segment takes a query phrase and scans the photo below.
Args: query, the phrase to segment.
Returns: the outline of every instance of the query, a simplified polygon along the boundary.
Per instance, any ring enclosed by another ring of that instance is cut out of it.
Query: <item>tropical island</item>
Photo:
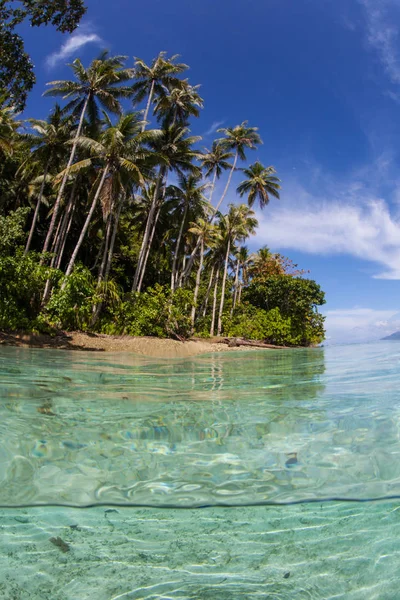
[[[271,201],[279,201],[281,183],[274,168],[249,159],[262,141],[258,128],[245,122],[218,130],[216,139],[204,149],[201,136],[192,135],[192,128],[204,105],[199,86],[188,82],[187,65],[161,51],[150,64],[136,57],[131,67],[127,56],[112,56],[106,50],[86,67],[78,57],[71,63],[71,80],[50,82],[44,94],[59,98],[46,120],[20,117],[26,98],[26,88],[16,89],[12,82],[0,91],[0,331],[8,332],[30,332],[54,335],[61,331],[77,331],[110,335],[149,336],[182,340],[191,338],[238,337],[283,346],[314,346],[324,339],[324,319],[317,308],[325,302],[323,290],[289,259],[264,247],[251,253],[246,244],[258,227],[255,209],[265,210]],[[232,181],[235,172],[241,172],[242,180],[235,191]]]

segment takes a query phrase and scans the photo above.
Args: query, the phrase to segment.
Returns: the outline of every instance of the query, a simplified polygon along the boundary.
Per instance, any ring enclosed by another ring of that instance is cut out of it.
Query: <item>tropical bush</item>
[[[0,256],[0,328],[7,331],[41,329],[41,322],[39,318],[42,294],[47,278],[54,275],[48,267],[40,266],[38,256],[31,252],[25,257],[21,248],[15,255]]]

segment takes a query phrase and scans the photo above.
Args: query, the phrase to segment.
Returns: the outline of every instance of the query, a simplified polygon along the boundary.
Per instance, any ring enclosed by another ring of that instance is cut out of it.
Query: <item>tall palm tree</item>
[[[206,149],[202,155],[201,158],[202,167],[204,171],[204,175],[206,179],[212,177],[212,183],[210,191],[209,201],[211,204],[213,193],[215,188],[216,180],[220,178],[224,170],[232,169],[232,165],[229,161],[234,155],[233,153],[225,149],[218,142],[214,141],[211,149]]]
[[[197,302],[203,266],[205,248],[213,243],[216,239],[218,235],[218,232],[216,227],[210,223],[209,219],[199,218],[196,222],[192,222],[189,232],[194,234],[200,241],[200,258],[197,272],[191,316],[191,321],[192,335],[193,333],[196,314]]]
[[[237,261],[238,267],[241,272],[241,275],[239,279],[239,272],[237,272],[237,275],[235,287],[235,295],[234,299],[233,308],[237,305],[241,303],[241,297],[243,285],[247,285],[248,281],[249,273],[249,266],[252,261],[252,257],[249,253],[247,246],[240,246],[237,255]]]
[[[265,167],[257,160],[252,166],[242,170],[247,178],[239,184],[237,191],[241,197],[247,194],[248,205],[252,208],[257,199],[262,210],[269,204],[270,196],[280,199],[279,191],[281,188],[279,178],[275,176],[276,171],[273,166]]]
[[[140,144],[143,139],[149,140],[152,136],[152,132],[141,133],[141,121],[139,121],[136,113],[129,113],[122,116],[116,125],[112,124],[110,120],[106,119],[105,127],[98,141],[82,136],[77,141],[77,145],[90,151],[93,157],[79,162],[72,166],[71,171],[76,172],[87,167],[93,163],[101,165],[97,179],[98,183],[96,191],[78,240],[69,262],[66,272],[67,277],[71,274],[80,248],[84,239],[97,204],[107,179],[112,189],[123,190],[125,183],[125,178],[129,178],[131,182],[140,185],[144,185],[144,178],[137,160],[139,149],[139,162],[141,159]]]
[[[218,142],[214,141],[211,149],[206,149],[201,156],[200,159],[204,173],[205,179],[212,177],[209,199],[208,200],[211,206],[213,194],[215,188],[216,180],[220,178],[224,170],[232,169],[232,165],[229,161],[234,155],[233,153],[223,148]],[[194,261],[199,249],[200,243],[199,239],[190,256],[181,279],[183,284],[187,281],[190,275]],[[210,221],[212,223],[217,213],[217,209],[214,208],[210,216]]]
[[[36,225],[47,179],[52,163],[58,166],[65,155],[66,149],[65,145],[71,135],[72,119],[64,116],[59,106],[56,104],[47,121],[43,120],[31,119],[27,120],[36,134],[29,134],[24,136],[30,144],[33,149],[30,160],[39,160],[44,166],[43,176],[38,199],[36,205],[27,242],[25,249],[25,255],[29,251]]]
[[[171,278],[171,291],[173,292],[175,288],[177,275],[177,265],[184,227],[187,223],[188,213],[199,212],[204,215],[207,202],[203,192],[207,189],[207,184],[200,184],[201,178],[192,174],[186,175],[182,173],[178,175],[178,186],[169,186],[168,190],[168,194],[178,204],[177,208],[181,215],[179,231],[176,242],[172,265]],[[192,219],[196,216],[192,214]]]
[[[145,232],[143,237],[132,288],[132,292],[140,291],[146,268],[149,252],[151,245],[151,233],[157,222],[160,207],[165,195],[168,172],[173,171],[180,173],[184,172],[195,174],[200,174],[200,169],[192,163],[199,155],[192,147],[200,138],[197,136],[189,136],[189,128],[178,126],[167,126],[163,128],[159,135],[149,142],[149,147],[158,163],[159,167],[154,194],[147,219]]]
[[[220,335],[222,330],[222,320],[225,298],[225,291],[230,252],[232,247],[236,241],[242,241],[252,233],[253,235],[258,224],[257,220],[254,216],[254,212],[244,204],[237,206],[230,204],[228,215],[223,215],[220,220],[221,233],[226,249],[222,282],[221,296],[218,319],[217,335]]]
[[[135,57],[134,72],[134,76],[137,81],[133,84],[132,89],[134,96],[134,103],[138,104],[147,98],[142,127],[142,131],[145,130],[149,115],[150,107],[155,97],[161,97],[165,95],[167,87],[179,86],[180,79],[176,76],[188,69],[186,64],[176,62],[180,55],[175,55],[169,58],[166,57],[166,52],[161,52],[148,66],[142,59]]]
[[[180,84],[169,89],[168,93],[160,96],[155,106],[154,113],[162,119],[168,119],[173,124],[187,125],[189,116],[199,117],[201,108],[203,107],[203,101],[198,92],[199,86],[191,86],[186,79],[178,83]],[[167,87],[170,88],[170,83]]]
[[[256,149],[257,145],[261,144],[262,140],[257,132],[259,128],[253,127],[248,127],[247,120],[233,128],[223,128],[218,130],[218,133],[222,133],[226,136],[216,141],[225,149],[234,152],[234,161],[223,193],[216,207],[216,211],[218,211],[229,189],[232,177],[237,165],[238,159],[244,161],[246,158],[246,149]]]
[[[131,96],[132,92],[131,88],[119,85],[132,78],[132,70],[123,68],[127,57],[121,56],[110,57],[106,51],[97,59],[92,61],[88,68],[84,67],[80,59],[75,59],[71,66],[75,77],[74,81],[54,81],[46,84],[53,87],[46,91],[44,95],[61,96],[69,101],[64,111],[71,111],[74,117],[79,115],[79,119],[69,158],[60,186],[53,210],[52,217],[43,248],[42,254],[46,253],[49,248],[55,225],[68,176],[75,157],[77,142],[81,135],[85,117],[88,112],[92,123],[98,119],[99,105],[112,113],[122,113],[122,108],[118,98]]]

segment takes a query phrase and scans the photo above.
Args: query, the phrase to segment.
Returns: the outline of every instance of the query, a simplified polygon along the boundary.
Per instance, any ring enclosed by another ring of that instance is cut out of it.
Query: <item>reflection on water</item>
[[[5,348],[0,351],[0,502],[3,506],[54,503],[78,506],[107,503],[153,506],[181,506],[236,505],[297,502],[306,500],[390,498],[400,493],[400,439],[400,400],[398,381],[400,355],[384,344],[357,347],[357,360],[354,360],[354,347],[287,351],[228,353],[183,360],[164,361],[132,356]]]

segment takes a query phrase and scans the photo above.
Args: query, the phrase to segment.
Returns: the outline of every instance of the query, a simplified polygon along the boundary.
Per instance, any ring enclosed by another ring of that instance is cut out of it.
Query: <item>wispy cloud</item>
[[[60,50],[49,55],[46,60],[46,65],[50,68],[54,68],[58,63],[62,62],[75,54],[79,50],[88,44],[93,43],[98,45],[102,44],[102,40],[99,35],[91,30],[88,26],[84,26],[79,30],[70,35],[66,42],[61,46]]]
[[[396,201],[400,192],[400,184],[394,180],[391,196],[391,205],[379,195],[380,182],[379,178],[390,170],[387,161],[377,159],[374,164],[339,182],[330,177],[328,173],[321,172],[311,191],[301,184],[282,174],[282,180],[286,181],[280,201],[272,201],[267,210],[258,215],[260,225],[256,239],[257,245],[266,244],[274,250],[291,250],[328,256],[339,255],[348,255],[381,266],[375,269],[374,278],[387,279],[400,279],[400,220],[399,207]],[[370,173],[376,173],[380,171],[377,182]],[[319,181],[326,181],[325,188]]]
[[[399,28],[396,24],[398,21],[398,15],[393,14],[399,6],[397,0],[358,0],[364,6],[367,25],[367,39],[370,46],[376,50],[387,74],[393,84],[400,84],[400,37]]]
[[[223,125],[225,121],[214,121],[210,127],[203,135],[204,137],[209,136],[213,134]]]
[[[387,204],[381,199],[372,200],[362,205],[349,205],[336,201],[332,202],[313,196],[307,201],[269,211],[268,216],[264,214],[260,216],[260,226],[257,238],[258,243],[268,244],[273,249],[290,249],[312,254],[333,255],[349,255],[367,261],[380,264],[384,267],[375,274],[374,278],[387,279],[400,279],[400,223],[390,212]]]

